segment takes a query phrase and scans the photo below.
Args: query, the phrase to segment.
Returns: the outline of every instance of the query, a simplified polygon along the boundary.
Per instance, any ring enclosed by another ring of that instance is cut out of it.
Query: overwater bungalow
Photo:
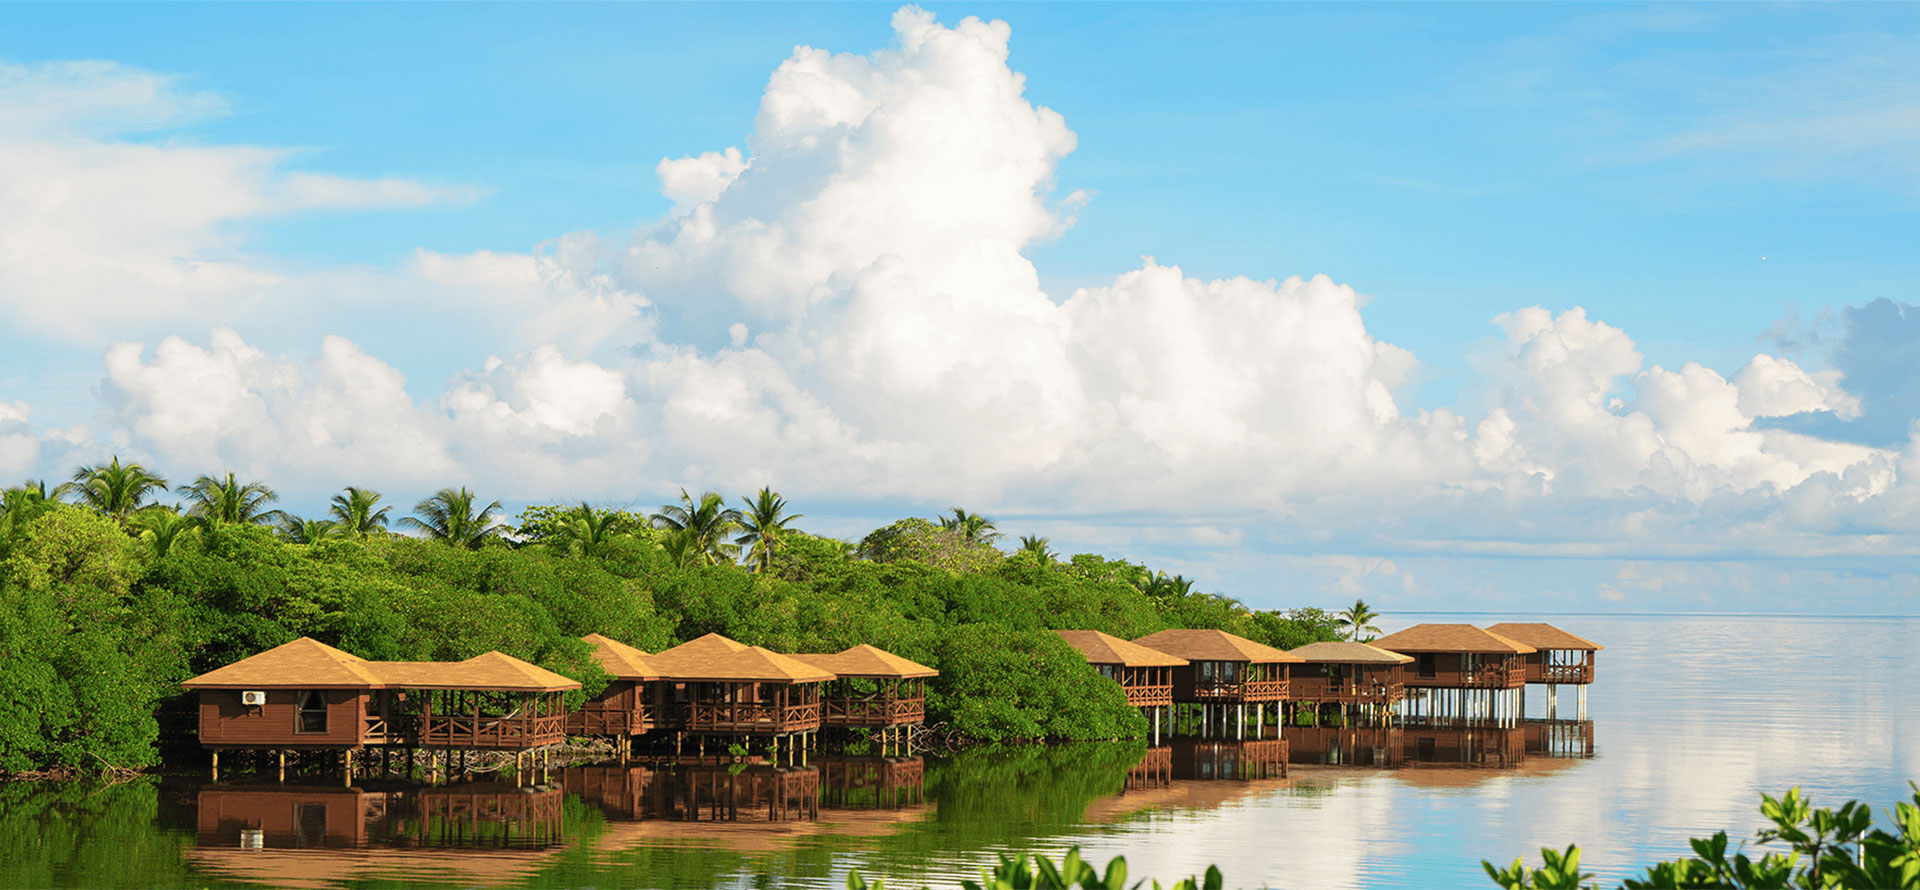
[[[222,750],[269,750],[279,752],[283,779],[287,751],[337,751],[343,754],[347,783],[352,781],[354,752],[370,747],[448,752],[484,750],[524,752],[562,743],[566,735],[562,694],[580,683],[496,651],[458,662],[373,662],[304,637],[183,682],[183,687],[199,692],[199,739],[212,752],[216,779]]]
[[[1056,634],[1080,652],[1098,672],[1120,685],[1130,705],[1147,710],[1153,725],[1153,744],[1158,744],[1163,710],[1173,704],[1173,670],[1190,665],[1184,658],[1093,630],[1055,630]]]
[[[1526,683],[1548,686],[1549,715],[1557,709],[1557,685],[1576,685],[1579,717],[1584,720],[1586,704],[1586,686],[1593,681],[1595,653],[1605,647],[1546,623],[1500,623],[1487,628],[1492,632],[1534,648],[1536,652],[1524,656]]]
[[[1198,706],[1202,712],[1200,724],[1206,734],[1225,734],[1228,714],[1233,716],[1233,735],[1243,738],[1248,706],[1252,706],[1256,731],[1264,725],[1270,704],[1276,726],[1281,721],[1280,707],[1289,697],[1288,665],[1300,663],[1300,659],[1286,652],[1216,629],[1169,629],[1137,639],[1132,642],[1188,661],[1188,665],[1171,667],[1173,703]]]
[[[937,670],[863,643],[835,653],[796,654],[791,657],[834,675],[835,679],[827,681],[823,689],[821,725],[830,728],[868,728],[880,731],[883,749],[897,746],[910,751],[913,729],[925,722],[926,678],[938,676]]]
[[[739,739],[785,740],[782,749],[790,752],[807,744],[822,726],[822,688],[835,674],[793,657],[711,633],[652,656],[649,662],[661,673],[662,705],[659,725],[676,733],[676,750],[685,736],[693,736],[703,753],[707,737],[731,737]]]
[[[1291,668],[1289,700],[1295,704],[1336,705],[1344,712],[1353,706],[1380,711],[1393,707],[1405,696],[1405,666],[1415,661],[1414,657],[1361,642],[1336,641],[1314,643],[1288,651],[1304,663]]]
[[[656,727],[662,704],[661,672],[652,662],[653,656],[639,649],[596,633],[582,638],[593,647],[592,658],[610,677],[606,687],[567,717],[567,732],[572,735],[608,737],[612,739],[622,760],[629,756],[633,737],[644,735]]]
[[[1533,653],[1534,648],[1491,631],[1468,624],[1428,624],[1420,624],[1372,641],[1372,646],[1414,657],[1413,669],[1405,675],[1405,685],[1419,691],[1409,699],[1409,707],[1426,719],[1484,720],[1506,724],[1516,723],[1522,711],[1518,692],[1527,684],[1523,656]]]

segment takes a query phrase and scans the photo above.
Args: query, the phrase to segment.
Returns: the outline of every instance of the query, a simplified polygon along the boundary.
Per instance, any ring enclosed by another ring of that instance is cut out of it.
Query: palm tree
[[[345,532],[340,523],[332,520],[303,519],[289,514],[282,516],[280,523],[280,533],[288,542],[296,544],[313,544],[328,538],[344,536]]]
[[[688,568],[707,563],[707,552],[700,548],[697,535],[687,530],[674,530],[659,538],[659,544],[668,557],[670,563],[679,568]]]
[[[773,557],[778,548],[780,535],[787,530],[788,524],[805,514],[785,514],[787,502],[768,486],[761,489],[753,499],[741,498],[747,507],[738,521],[743,533],[734,543],[748,548],[747,561],[754,571],[766,572],[771,566]]]
[[[667,504],[650,517],[655,526],[677,532],[684,532],[692,536],[692,544],[698,547],[699,558],[704,564],[713,565],[736,558],[738,546],[727,539],[727,535],[739,528],[742,517],[739,511],[726,507],[722,495],[711,491],[703,493],[697,502],[682,488],[680,504]]]
[[[1156,572],[1143,591],[1150,596],[1184,598],[1193,592],[1194,581],[1178,574],[1170,576],[1163,572]]]
[[[969,512],[959,507],[953,507],[952,516],[941,518],[940,523],[942,527],[960,532],[962,538],[969,543],[989,544],[1003,536],[996,529],[995,522],[979,514]]]
[[[616,511],[596,509],[583,502],[560,515],[559,523],[547,541],[567,552],[588,556],[597,554],[605,543],[620,531],[621,517]]]
[[[496,499],[475,512],[475,496],[468,488],[457,489],[445,488],[418,503],[414,509],[415,515],[401,518],[399,522],[402,526],[421,531],[432,539],[468,549],[478,549],[487,541],[501,535],[506,527],[496,524],[496,515],[502,508]]]
[[[1371,640],[1380,632],[1380,628],[1373,626],[1371,622],[1381,616],[1365,603],[1363,599],[1356,599],[1353,605],[1339,613],[1336,617],[1349,629],[1348,638],[1354,641],[1362,641],[1359,636],[1363,633],[1368,634],[1366,640]]]
[[[235,473],[228,472],[222,479],[202,474],[184,491],[184,498],[191,503],[188,513],[203,523],[262,524],[278,521],[284,515],[283,511],[266,509],[266,505],[278,500],[278,495],[263,482],[238,483]]]
[[[43,482],[29,480],[19,486],[0,492],[0,560],[4,560],[9,554],[15,539],[24,534],[25,528],[52,507],[53,501],[49,496]]]
[[[390,506],[373,509],[382,497],[379,491],[349,486],[342,493],[333,497],[329,515],[336,524],[338,533],[363,540],[388,528]]]
[[[1022,536],[1020,543],[1020,552],[1032,554],[1038,565],[1045,567],[1053,565],[1057,560],[1057,556],[1050,548],[1048,538],[1035,536]]]
[[[72,493],[80,504],[102,512],[123,522],[152,496],[169,488],[166,480],[149,472],[138,463],[121,464],[116,455],[108,465],[82,466],[75,471],[70,485],[61,486],[62,490]]]
[[[137,531],[139,537],[148,543],[155,557],[163,557],[169,554],[171,549],[181,537],[191,532],[198,524],[195,519],[180,513],[177,507],[154,505],[142,509],[129,518],[129,526]]]

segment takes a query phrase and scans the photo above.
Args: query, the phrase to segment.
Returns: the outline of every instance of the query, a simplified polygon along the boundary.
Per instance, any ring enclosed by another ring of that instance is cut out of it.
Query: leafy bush
[[[1690,840],[1695,857],[1659,863],[1647,869],[1643,878],[1625,880],[1626,890],[1676,890],[1690,888],[1920,888],[1920,785],[1909,785],[1915,790],[1911,803],[1899,802],[1890,814],[1895,832],[1872,828],[1872,809],[1856,800],[1837,809],[1815,808],[1795,787],[1778,799],[1762,794],[1761,812],[1772,825],[1756,833],[1756,846],[1781,845],[1789,852],[1769,850],[1757,860],[1737,850],[1729,857],[1727,834],[1723,830],[1710,838]],[[1509,890],[1570,890],[1593,886],[1579,869],[1580,847],[1571,845],[1564,851],[1542,849],[1543,867],[1530,869],[1520,858],[1503,870],[1483,860],[1483,867],[1496,884]]]
[[[1076,887],[1086,890],[1134,890],[1145,883],[1127,884],[1128,873],[1124,857],[1114,857],[1102,873],[1080,858],[1079,849],[1071,848],[1058,866],[1046,857],[1036,855],[1029,859],[1024,853],[1011,857],[1001,854],[998,865],[990,871],[983,871],[981,883],[964,879],[960,886],[966,890],[1069,890]],[[1190,877],[1172,885],[1164,890],[1220,890],[1223,884],[1222,876],[1216,867],[1209,866],[1203,882]],[[883,890],[883,882],[867,882],[856,872],[850,872],[846,883],[849,890]],[[1162,886],[1154,880],[1153,890],[1161,890]]]

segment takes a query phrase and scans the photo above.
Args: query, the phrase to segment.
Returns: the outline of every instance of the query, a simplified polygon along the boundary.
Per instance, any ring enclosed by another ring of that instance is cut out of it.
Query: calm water
[[[1366,739],[1340,751],[1346,762],[1388,761],[1389,767],[1320,765],[1330,733],[1290,731],[1286,778],[1242,778],[1276,770],[1274,744],[1177,746],[1151,753],[1140,743],[1018,749],[922,759],[818,758],[809,769],[573,769],[549,791],[478,785],[426,790],[379,784],[352,792],[321,783],[203,785],[179,777],[112,787],[0,786],[0,886],[403,886],[842,887],[847,868],[888,877],[893,887],[951,887],[1005,850],[1061,851],[1076,844],[1098,861],[1124,853],[1135,875],[1170,879],[1218,863],[1232,886],[1339,887],[1489,886],[1477,864],[1577,841],[1586,847],[1585,865],[1613,883],[1645,862],[1685,853],[1685,838],[1723,828],[1742,838],[1757,828],[1757,792],[1799,785],[1827,804],[1858,797],[1880,808],[1908,794],[1906,781],[1920,777],[1920,699],[1911,662],[1919,619],[1575,616],[1550,620],[1603,643],[1586,725],[1565,727],[1549,751],[1538,727],[1511,733]],[[1464,749],[1478,763],[1465,767],[1397,761],[1458,759]],[[1544,716],[1544,693],[1528,696],[1531,716]],[[1573,693],[1565,692],[1558,716],[1571,718]],[[1397,615],[1389,631],[1422,618]],[[1478,623],[1522,616],[1467,616]]]

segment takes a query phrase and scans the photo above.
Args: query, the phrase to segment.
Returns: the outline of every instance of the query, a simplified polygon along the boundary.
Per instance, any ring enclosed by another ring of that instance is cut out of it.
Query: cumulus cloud
[[[527,253],[422,251],[372,287],[417,286],[465,315],[487,317],[508,343],[479,367],[453,375],[434,397],[409,396],[401,371],[340,336],[322,338],[311,360],[271,355],[232,329],[216,328],[203,345],[174,337],[107,351],[99,447],[134,448],[194,471],[218,466],[329,488],[348,483],[430,488],[450,482],[484,484],[500,497],[622,498],[691,486],[735,490],[773,483],[791,496],[964,504],[1018,514],[1072,511],[1093,527],[1102,517],[1209,517],[1182,531],[1189,548],[1312,545],[1334,554],[1311,564],[1332,587],[1359,592],[1413,586],[1408,563],[1368,551],[1586,555],[1753,547],[1758,540],[1789,553],[1912,542],[1919,451],[1848,443],[1770,424],[1806,415],[1867,416],[1855,375],[1761,354],[1730,377],[1699,364],[1649,367],[1627,332],[1575,310],[1523,309],[1492,320],[1502,335],[1479,359],[1480,378],[1461,409],[1415,410],[1400,396],[1419,366],[1411,352],[1378,340],[1364,322],[1365,295],[1325,277],[1200,279],[1150,258],[1101,285],[1055,296],[1042,289],[1026,250],[1069,225],[1079,198],[1054,199],[1056,167],[1077,143],[1063,117],[1025,97],[1025,81],[1009,65],[1005,23],[968,20],[947,28],[913,7],[894,15],[895,45],[867,56],[800,48],[772,74],[745,146],[663,160],[656,167],[662,193],[675,203],[666,218],[622,237],[572,233]],[[232,200],[320,206],[271,161]],[[166,295],[255,293],[272,274],[241,262],[209,272],[240,283],[172,287]],[[405,203],[406,189],[358,182],[341,199]],[[0,449],[25,426],[25,408],[0,405]],[[253,210],[202,211],[185,229],[199,240],[216,222]],[[1877,545],[1842,530],[1865,525],[1885,535]]]

